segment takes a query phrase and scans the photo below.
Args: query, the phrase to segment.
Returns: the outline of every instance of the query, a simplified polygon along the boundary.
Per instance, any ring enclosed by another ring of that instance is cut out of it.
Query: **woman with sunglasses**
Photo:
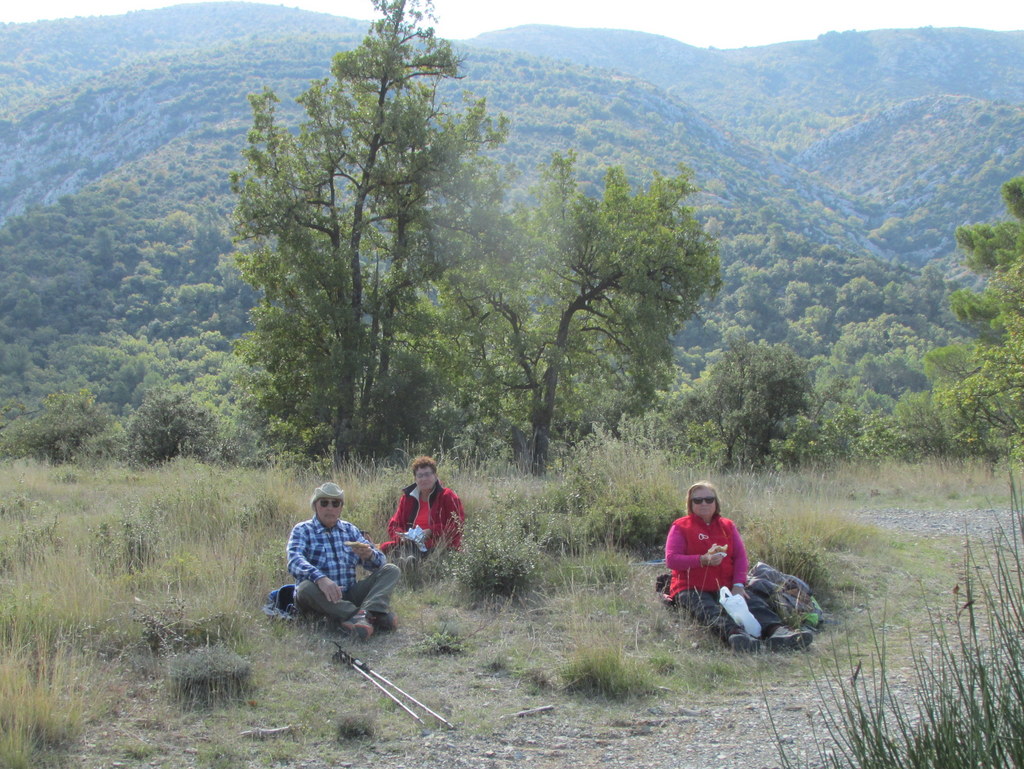
[[[673,573],[668,594],[674,605],[686,609],[699,623],[718,635],[735,651],[752,652],[760,649],[781,650],[806,648],[814,637],[812,631],[792,631],[762,598],[746,592],[748,560],[743,541],[734,522],[722,516],[719,497],[714,485],[705,480],[692,485],[687,492],[687,514],[672,523],[666,542],[666,563]],[[751,613],[761,626],[761,635],[757,638],[745,632],[719,603],[721,587],[729,587],[732,593],[744,596]]]
[[[296,578],[295,605],[302,612],[326,617],[345,632],[365,640],[376,631],[393,630],[396,626],[395,617],[389,606],[390,597],[401,575],[397,566],[387,562],[386,556],[371,543],[354,524],[340,519],[344,503],[344,492],[337,484],[328,482],[315,489],[310,501],[314,514],[311,519],[297,524],[292,529],[287,548],[289,572]],[[370,575],[362,580],[356,580],[356,566],[362,566]]]

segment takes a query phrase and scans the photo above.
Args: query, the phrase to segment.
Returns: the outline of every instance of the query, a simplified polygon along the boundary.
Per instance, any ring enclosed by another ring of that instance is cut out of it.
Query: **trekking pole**
[[[352,667],[416,720],[422,724],[422,719],[408,706],[392,693],[392,689],[451,729],[456,729],[452,723],[383,676],[372,670],[369,665],[343,649],[339,643],[335,642],[338,649],[333,658]]]

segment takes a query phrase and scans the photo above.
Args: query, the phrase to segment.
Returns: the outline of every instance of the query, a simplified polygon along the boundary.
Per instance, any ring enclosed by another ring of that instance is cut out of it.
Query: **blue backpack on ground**
[[[294,601],[295,591],[295,584],[286,584],[277,589],[270,591],[267,597],[267,602],[263,607],[263,612],[269,616],[284,619],[293,619],[297,611]]]

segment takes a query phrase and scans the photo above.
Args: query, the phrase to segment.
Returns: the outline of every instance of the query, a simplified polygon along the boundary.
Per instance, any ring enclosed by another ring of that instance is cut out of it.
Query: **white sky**
[[[434,0],[438,34],[453,40],[466,39],[484,32],[533,23],[578,27],[630,29],[664,35],[698,47],[730,48],[812,39],[827,31],[866,30],[889,28],[946,27],[970,27],[1000,31],[1024,29],[1024,3],[1019,0],[789,0],[632,0],[623,3],[613,0]],[[19,2],[7,1],[0,12],[0,22],[21,22],[82,16],[119,15],[133,10],[152,9],[178,4],[170,0],[35,0]],[[376,17],[371,0],[289,0],[268,3],[366,20]]]

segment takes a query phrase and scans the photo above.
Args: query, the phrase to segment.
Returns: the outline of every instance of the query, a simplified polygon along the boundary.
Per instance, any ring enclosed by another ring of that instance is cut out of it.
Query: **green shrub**
[[[541,546],[532,533],[524,533],[512,511],[503,511],[502,515],[472,519],[467,524],[461,548],[451,559],[451,572],[462,589],[475,599],[507,598],[524,595],[532,585]]]
[[[208,706],[218,703],[239,699],[247,693],[250,687],[251,665],[236,653],[222,646],[209,646],[173,658],[169,665],[169,682],[172,695],[180,702],[188,706]]]
[[[206,460],[216,447],[218,432],[217,420],[211,409],[196,402],[186,391],[167,389],[155,389],[146,393],[142,403],[129,420],[126,429],[126,450],[130,461],[145,465],[152,465],[165,462],[180,456]]]
[[[43,401],[41,414],[33,419],[20,419],[11,424],[4,432],[2,440],[2,452],[9,456],[34,458],[42,461],[64,463],[91,457],[98,448],[106,445],[100,437],[116,429],[115,421],[105,408],[95,402],[95,396],[86,388],[73,393],[59,392],[47,396]]]
[[[456,624],[451,622],[441,622],[429,631],[420,642],[416,644],[416,648],[422,653],[430,655],[457,655],[466,651],[467,643]]]

